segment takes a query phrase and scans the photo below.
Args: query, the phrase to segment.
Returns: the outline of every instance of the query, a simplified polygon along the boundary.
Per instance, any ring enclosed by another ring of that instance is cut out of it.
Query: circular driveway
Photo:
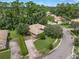
[[[63,29],[63,36],[62,41],[59,47],[60,48],[58,48],[53,52],[47,56],[45,57],[42,58],[44,59],[65,59],[72,53],[73,43],[74,41],[71,34],[70,35],[70,31],[66,29]]]

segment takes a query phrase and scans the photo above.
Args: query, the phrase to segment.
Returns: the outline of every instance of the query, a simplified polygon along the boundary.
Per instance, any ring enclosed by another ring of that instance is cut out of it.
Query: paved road
[[[73,42],[75,41],[70,37],[72,37],[69,31],[65,29],[63,31],[63,36],[61,44],[58,49],[57,49],[53,52],[47,56],[42,59],[66,59],[66,57],[70,55],[72,52]]]

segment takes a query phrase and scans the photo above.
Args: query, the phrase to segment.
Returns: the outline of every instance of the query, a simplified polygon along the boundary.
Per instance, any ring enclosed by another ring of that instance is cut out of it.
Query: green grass
[[[49,52],[50,51],[50,45],[53,45],[51,44],[56,40],[50,37],[46,37],[46,39],[44,40],[40,40],[42,39],[37,40],[35,43],[36,48],[40,51],[38,52],[45,54]],[[52,47],[54,46],[51,46],[51,48]]]
[[[24,55],[24,56],[28,54],[28,52],[25,42],[24,37],[21,35],[18,36],[18,41],[20,49],[22,55]]]
[[[67,24],[60,24],[66,28],[71,28],[71,25]]]
[[[14,31],[10,31],[10,36],[8,37],[12,39],[17,38],[17,34],[15,30]]]
[[[11,59],[10,50],[6,50],[1,52],[0,53],[0,59]]]
[[[22,58],[24,59],[29,59],[29,55],[28,57],[27,55]]]

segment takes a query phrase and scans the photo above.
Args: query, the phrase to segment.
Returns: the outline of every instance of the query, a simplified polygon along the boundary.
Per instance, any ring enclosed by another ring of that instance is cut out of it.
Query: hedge
[[[18,41],[20,48],[21,54],[25,56],[27,53],[28,55],[28,51],[24,40],[24,37],[21,35],[19,35]]]

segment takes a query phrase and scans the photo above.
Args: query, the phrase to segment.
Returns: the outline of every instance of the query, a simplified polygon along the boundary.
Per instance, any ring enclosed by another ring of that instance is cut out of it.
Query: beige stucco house
[[[44,31],[45,26],[40,24],[32,24],[34,25],[30,25],[29,28],[30,28],[29,32],[32,32],[30,33],[34,36],[32,37],[36,37],[36,36]]]
[[[53,17],[55,22],[59,24],[61,24],[63,19],[65,19],[63,17],[55,15],[56,14],[50,14],[52,13],[48,11],[47,14],[47,16],[52,16]]]

